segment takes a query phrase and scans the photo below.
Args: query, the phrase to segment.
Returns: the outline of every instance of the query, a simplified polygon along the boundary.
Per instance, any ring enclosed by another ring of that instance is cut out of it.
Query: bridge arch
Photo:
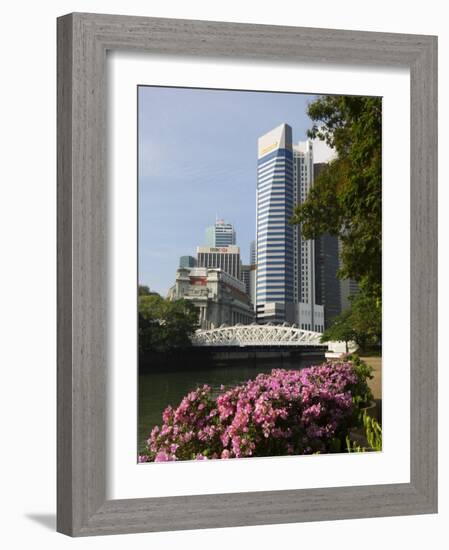
[[[321,343],[321,333],[301,329],[296,326],[285,323],[281,325],[275,325],[270,323],[262,325],[253,323],[249,325],[243,325],[239,324],[231,326],[223,325],[217,328],[206,330],[197,330],[192,337],[192,342],[194,346],[203,347],[258,347],[273,346],[280,347],[317,346],[322,347],[326,344]]]

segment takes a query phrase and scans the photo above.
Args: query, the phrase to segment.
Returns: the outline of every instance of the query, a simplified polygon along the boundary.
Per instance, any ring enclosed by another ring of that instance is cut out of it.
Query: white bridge
[[[274,325],[270,323],[263,325],[253,323],[249,325],[238,324],[233,326],[222,325],[218,328],[207,330],[197,330],[191,339],[194,346],[211,347],[287,347],[314,346],[327,347],[326,344],[321,343],[321,333],[301,329],[296,326],[285,323],[281,325]]]

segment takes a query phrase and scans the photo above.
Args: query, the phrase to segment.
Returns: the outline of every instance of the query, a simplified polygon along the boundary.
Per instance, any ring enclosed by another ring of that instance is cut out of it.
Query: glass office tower
[[[221,219],[217,219],[214,226],[211,226],[206,229],[206,246],[213,247],[222,247],[231,246],[236,244],[236,233],[234,229],[232,224],[228,223]]]
[[[293,214],[294,199],[293,194],[293,174],[292,129],[288,124],[282,124],[259,138],[258,146],[257,203],[256,261],[257,265],[256,296],[256,307],[257,321],[261,323],[272,322],[277,323],[286,322],[294,322],[293,296],[294,292],[293,269],[293,228],[288,222]]]

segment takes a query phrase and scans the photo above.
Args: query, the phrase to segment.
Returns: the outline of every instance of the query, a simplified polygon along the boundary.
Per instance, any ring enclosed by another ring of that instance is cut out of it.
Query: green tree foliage
[[[190,335],[197,329],[198,315],[197,310],[193,304],[185,300],[170,301],[154,293],[139,295],[139,353],[154,352],[166,352],[191,346]]]
[[[139,285],[138,290],[138,295],[141,296],[151,295],[150,289],[148,286],[144,285]]]
[[[160,296],[159,294],[153,291],[151,291],[149,287],[145,285],[139,285],[138,290],[138,296]]]
[[[373,346],[378,346],[381,344],[382,326],[382,309],[380,300],[371,295],[366,292],[360,292],[351,299],[350,319],[354,333],[354,339],[362,350],[366,350]]]
[[[302,234],[307,239],[316,238],[324,233],[338,235],[342,243],[340,278],[352,278],[358,282],[362,292],[377,299],[381,297],[381,244],[382,240],[381,221],[381,97],[324,96],[309,104],[308,115],[316,123],[308,133],[309,137],[322,139],[337,152],[337,158],[324,168],[316,180],[305,202],[296,208],[292,223],[301,224]]]
[[[352,325],[352,311],[348,308],[335,318],[332,325],[327,329],[326,329],[321,338],[321,342],[336,341],[346,342],[346,353],[348,353],[348,342],[355,339],[355,332]]]
[[[362,350],[366,350],[373,346],[379,346],[381,342],[382,327],[381,316],[381,305],[379,300],[370,295],[365,292],[361,292],[351,298],[351,307],[343,312],[335,318],[333,323],[323,334],[321,338],[322,342],[333,341],[341,341],[346,343],[346,352],[348,352],[348,341],[354,341]]]

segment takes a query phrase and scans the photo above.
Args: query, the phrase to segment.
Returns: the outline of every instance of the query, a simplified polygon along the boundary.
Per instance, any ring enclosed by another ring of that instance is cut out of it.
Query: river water
[[[140,452],[144,449],[146,440],[152,428],[156,425],[160,425],[162,420],[162,413],[167,405],[177,406],[185,395],[200,385],[207,384],[213,388],[218,390],[222,384],[228,388],[239,384],[249,379],[254,378],[260,373],[269,373],[273,368],[298,369],[323,362],[324,356],[306,355],[294,359],[270,360],[258,360],[256,364],[246,361],[230,361],[227,365],[222,364],[211,368],[168,370],[148,373],[139,375],[139,439],[138,444]]]

